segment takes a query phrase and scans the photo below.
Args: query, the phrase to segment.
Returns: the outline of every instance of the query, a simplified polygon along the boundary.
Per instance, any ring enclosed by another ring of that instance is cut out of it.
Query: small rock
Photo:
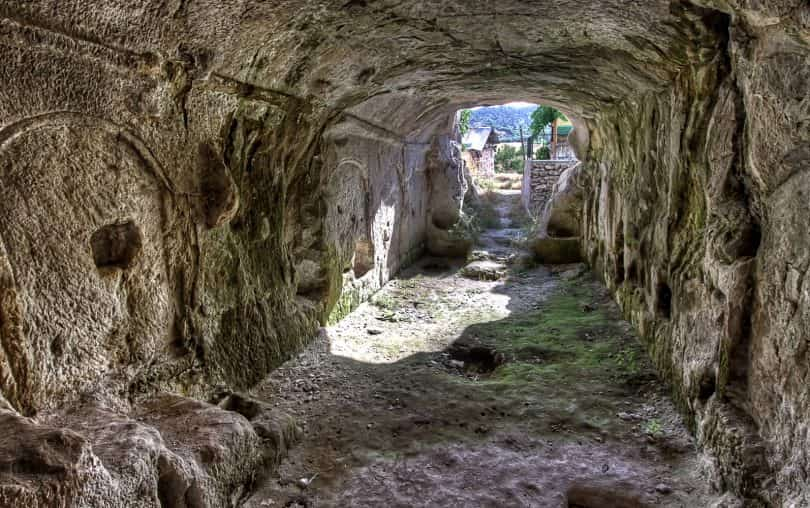
[[[379,328],[373,327],[368,327],[366,331],[367,331],[368,334],[373,335],[378,335],[383,333],[383,330]]]
[[[490,261],[475,261],[462,268],[461,273],[462,276],[475,280],[483,280],[492,281],[497,280],[504,276],[506,272],[506,267],[502,264]]]
[[[301,478],[295,483],[297,484],[299,488],[304,489],[308,488],[318,475],[318,473],[315,473],[312,477],[308,478]]]
[[[668,485],[663,483],[658,483],[660,484],[656,485],[655,489],[658,493],[666,495],[670,494],[672,492],[672,488]]]
[[[464,368],[465,362],[451,359],[449,362],[451,367],[462,369]]]

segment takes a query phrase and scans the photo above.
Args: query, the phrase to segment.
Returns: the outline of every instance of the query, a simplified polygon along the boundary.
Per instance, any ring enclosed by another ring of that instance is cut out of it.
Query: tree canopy
[[[565,115],[551,106],[544,106],[540,105],[531,115],[532,123],[531,122],[530,130],[532,137],[536,137],[543,132],[546,126],[553,123],[557,119],[566,119]]]
[[[524,150],[522,146],[519,148],[508,145],[502,145],[497,151],[495,155],[495,172],[523,173],[524,159]]]
[[[460,112],[459,121],[459,127],[462,138],[469,131],[470,125],[470,121],[472,114],[471,110],[465,109]]]

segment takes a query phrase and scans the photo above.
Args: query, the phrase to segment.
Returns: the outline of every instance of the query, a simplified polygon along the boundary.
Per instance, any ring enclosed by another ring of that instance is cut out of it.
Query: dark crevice
[[[567,502],[566,506],[569,508],[646,508],[649,506],[641,500],[641,495],[633,491],[633,489],[626,485],[605,486],[601,485],[576,485],[569,488],[567,494]]]
[[[621,285],[625,280],[625,270],[624,249],[622,248],[618,253],[615,266],[615,270],[614,283],[617,285]]]
[[[91,235],[90,242],[95,264],[99,269],[128,269],[132,264],[141,250],[142,244],[141,230],[131,221],[120,224],[112,224],[102,227]]]
[[[712,370],[707,370],[700,378],[698,389],[698,397],[700,401],[705,402],[716,392],[716,373]]]
[[[672,292],[669,286],[665,283],[658,283],[656,290],[656,307],[658,315],[666,319],[670,319],[672,311]]]

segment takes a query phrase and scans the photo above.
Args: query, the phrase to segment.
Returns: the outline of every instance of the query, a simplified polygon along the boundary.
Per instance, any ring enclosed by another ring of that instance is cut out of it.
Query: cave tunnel
[[[810,7],[805,0],[584,0],[576,1],[259,0],[9,0],[0,5],[0,503],[12,507],[178,506],[715,506],[810,506],[810,396],[807,196],[810,191]],[[572,120],[569,139],[578,161],[554,174],[542,207],[530,206],[535,162],[529,158],[513,188],[482,188],[466,164],[458,110],[515,101],[553,106]]]

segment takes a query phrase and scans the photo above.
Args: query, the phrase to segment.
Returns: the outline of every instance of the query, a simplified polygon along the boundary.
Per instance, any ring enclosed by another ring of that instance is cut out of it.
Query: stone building
[[[483,127],[479,128],[470,128],[463,138],[462,143],[465,150],[465,158],[474,175],[488,177],[494,176],[495,168],[495,155],[498,138],[496,131],[491,127]]]
[[[564,160],[569,161],[577,159],[569,142],[569,136],[573,130],[573,125],[560,125],[555,130],[548,126],[545,132],[539,136],[549,148],[549,160]]]

